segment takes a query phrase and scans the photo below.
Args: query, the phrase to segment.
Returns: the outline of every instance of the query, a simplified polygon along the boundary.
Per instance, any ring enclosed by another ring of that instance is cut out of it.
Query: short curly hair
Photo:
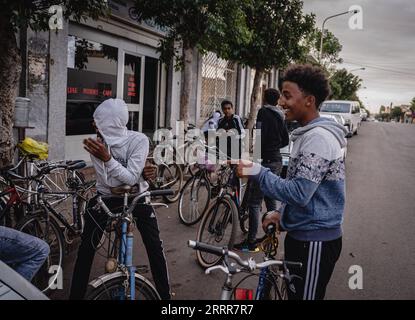
[[[316,106],[318,110],[322,102],[325,101],[330,94],[330,88],[329,83],[327,77],[324,72],[321,68],[310,65],[293,65],[286,70],[283,75],[281,83],[285,81],[296,83],[301,90],[306,94],[309,94],[314,96],[316,100]]]

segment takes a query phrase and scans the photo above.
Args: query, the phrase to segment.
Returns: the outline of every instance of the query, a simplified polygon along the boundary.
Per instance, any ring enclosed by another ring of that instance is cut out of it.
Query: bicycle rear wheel
[[[208,181],[205,177],[201,176],[195,176],[187,181],[180,194],[178,209],[179,217],[181,222],[185,225],[190,226],[195,224],[200,221],[207,209],[210,201],[211,195],[210,185]]]
[[[172,189],[174,192],[174,194],[170,196],[163,196],[167,202],[172,203],[178,200],[180,196],[180,192],[182,187],[183,181],[183,172],[178,164],[172,164],[170,165],[163,165],[159,173],[159,177],[163,182],[161,187],[164,189]]]
[[[125,297],[125,288],[124,284],[127,279],[125,275],[122,275],[102,283],[97,287],[91,289],[86,298],[88,300],[123,300],[123,297]],[[160,300],[159,295],[152,285],[145,280],[136,277],[135,282],[135,291],[136,293],[135,300]]]
[[[49,282],[52,276],[49,272],[52,266],[58,270],[54,275],[55,279],[60,279],[57,277],[63,277],[62,271],[62,267],[64,252],[64,241],[62,232],[58,224],[54,219],[50,217],[48,222],[43,214],[25,217],[18,225],[16,229],[20,231],[42,239],[49,245],[50,249],[49,255],[45,262],[33,279],[32,283],[43,292],[48,292],[50,288]],[[51,283],[55,283],[52,278]]]
[[[238,217],[237,209],[229,194],[225,196],[217,199],[209,208],[207,212],[203,217],[197,235],[197,241],[219,246],[226,246],[230,249],[232,249],[236,232]],[[207,268],[217,264],[222,259],[220,257],[209,253],[196,250],[197,261],[202,267]]]

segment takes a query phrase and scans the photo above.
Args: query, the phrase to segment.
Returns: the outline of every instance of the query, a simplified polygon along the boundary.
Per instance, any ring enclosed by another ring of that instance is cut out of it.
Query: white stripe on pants
[[[319,273],[319,267],[320,263],[322,246],[322,242],[310,242],[309,248],[309,252],[307,265],[307,269],[306,280],[304,286],[303,300],[312,300],[315,298],[315,294],[317,286]]]

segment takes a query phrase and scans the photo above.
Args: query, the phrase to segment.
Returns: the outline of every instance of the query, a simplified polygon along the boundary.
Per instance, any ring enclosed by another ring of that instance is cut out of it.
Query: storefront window
[[[127,104],[140,104],[140,89],[141,67],[141,58],[133,55],[125,54],[124,69],[124,85],[123,98]]]
[[[94,130],[92,126],[92,115],[98,105],[103,101],[109,98],[115,98],[117,89],[117,71],[118,49],[107,45],[69,35],[68,38],[68,64],[67,99],[66,124],[66,135],[72,135],[93,134]]]

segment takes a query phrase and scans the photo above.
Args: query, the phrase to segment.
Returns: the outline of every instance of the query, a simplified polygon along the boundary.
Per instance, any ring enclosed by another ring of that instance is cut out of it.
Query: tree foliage
[[[349,72],[345,69],[341,69],[334,72],[334,73],[330,78],[330,83],[332,94],[330,99],[341,100],[358,100],[357,96],[357,92],[361,86],[362,79],[355,75]]]
[[[391,118],[396,119],[400,119],[403,114],[401,107],[394,107],[393,109],[392,107],[391,114]]]
[[[0,0],[1,12],[2,18],[6,18],[16,31],[21,27],[29,27],[35,31],[45,31],[49,29],[49,21],[52,14],[48,12],[50,7],[56,5],[62,6],[63,10],[63,16],[66,20],[70,17],[74,20],[79,21],[87,19],[87,18],[96,19],[100,16],[108,14],[108,6],[106,0]]]
[[[415,97],[414,97],[411,102],[410,107],[411,111],[415,112]]]
[[[108,13],[107,0],[0,0],[0,71],[0,167],[10,164],[12,160],[13,148],[13,137],[12,133],[15,101],[21,70],[21,62],[20,53],[17,44],[16,33],[20,30],[25,30],[29,27],[35,31],[49,30],[49,22],[56,23],[57,16],[52,17],[57,11],[49,12],[49,7],[58,5],[62,7],[62,18],[67,19],[70,17],[74,20],[78,21],[85,20],[89,18],[96,19],[100,16]]]
[[[343,61],[340,57],[340,53],[342,49],[340,42],[336,36],[331,32],[325,29],[325,34],[323,40],[323,48],[321,60],[321,65],[327,68],[332,64],[338,63],[342,63]],[[322,33],[319,28],[314,28],[314,30],[310,33],[306,39],[306,46],[309,50],[309,55],[311,56],[312,60],[318,62],[321,42],[321,37]],[[310,63],[310,60],[306,61]]]
[[[244,46],[236,46],[229,50],[223,58],[233,60],[253,68],[263,71],[274,67],[283,68],[291,62],[303,59],[308,52],[308,50],[305,39],[313,29],[314,25],[314,15],[307,15],[303,14],[303,2],[300,0],[255,0],[245,4],[244,9],[246,16],[247,25],[251,36]]]
[[[235,47],[242,46],[251,36],[247,29],[244,13],[242,9],[246,0],[161,0],[157,1],[151,0],[136,0],[135,5],[138,11],[142,20],[151,19],[158,25],[166,29],[167,33],[166,37],[160,41],[159,51],[161,52],[161,59],[168,64],[175,58],[176,63],[176,67],[183,68],[184,58],[180,46],[184,49],[195,48],[199,49],[201,52],[210,51],[216,52],[219,56],[226,56],[228,51]]]

